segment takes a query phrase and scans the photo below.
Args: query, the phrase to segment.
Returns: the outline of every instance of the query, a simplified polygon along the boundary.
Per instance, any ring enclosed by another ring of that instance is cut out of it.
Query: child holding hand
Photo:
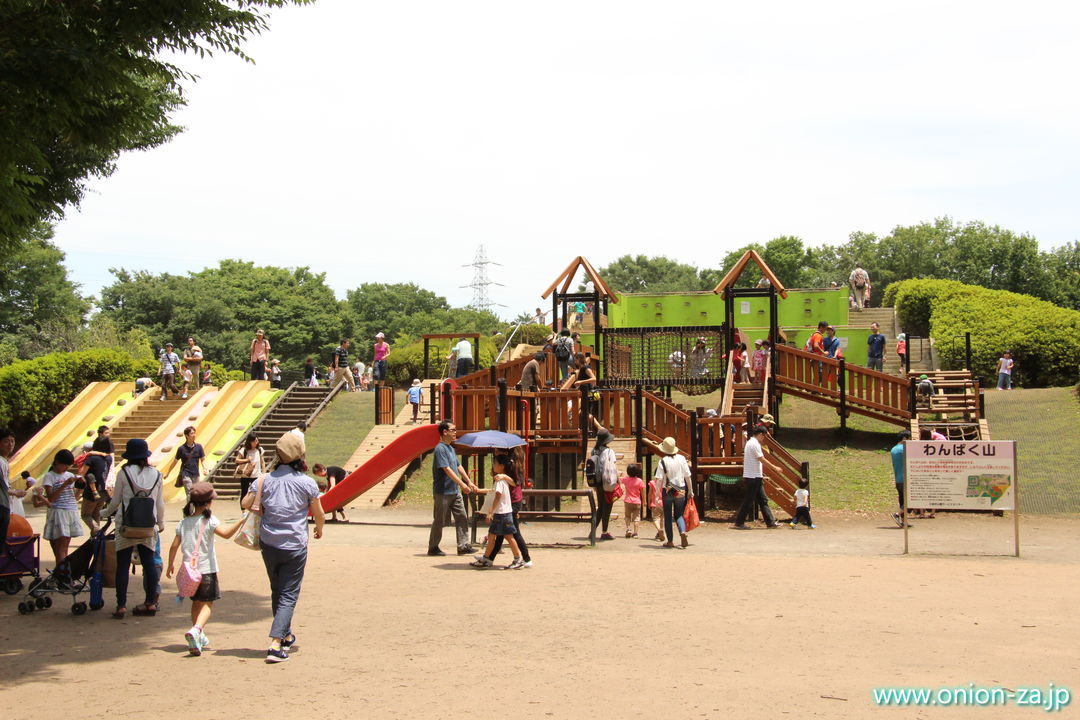
[[[624,489],[623,502],[625,510],[624,518],[626,526],[625,538],[634,538],[638,537],[638,524],[642,514],[642,494],[645,489],[645,484],[641,476],[641,465],[632,462],[627,468],[625,476],[619,480]]]
[[[519,546],[514,536],[517,532],[513,518],[513,510],[510,492],[510,483],[517,482],[506,474],[507,457],[500,455],[493,460],[494,486],[492,490],[494,497],[491,511],[487,514],[486,519],[490,524],[484,556],[471,563],[472,566],[480,569],[493,567],[495,538],[502,537],[510,544],[514,559],[506,569],[522,569],[525,565]]]
[[[191,564],[196,555],[194,565],[202,574],[202,579],[191,598],[191,611],[192,627],[184,636],[191,655],[198,656],[210,646],[210,641],[203,631],[210,618],[213,604],[220,596],[217,574],[218,569],[214,541],[215,536],[228,540],[234,536],[244,522],[243,516],[228,526],[222,527],[217,517],[212,514],[211,506],[216,494],[211,483],[199,482],[192,486],[185,516],[177,526],[175,537],[170,548],[166,576],[172,578],[176,568],[175,563],[177,552],[182,549],[182,563]]]

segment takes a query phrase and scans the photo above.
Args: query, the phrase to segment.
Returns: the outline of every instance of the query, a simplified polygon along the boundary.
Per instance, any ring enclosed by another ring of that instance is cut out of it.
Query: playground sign
[[[1015,553],[1019,557],[1018,494],[1015,449],[1015,441],[905,441],[906,480],[905,485],[905,507],[909,509],[972,510],[1014,511]],[[905,522],[905,554],[908,550],[907,527]]]

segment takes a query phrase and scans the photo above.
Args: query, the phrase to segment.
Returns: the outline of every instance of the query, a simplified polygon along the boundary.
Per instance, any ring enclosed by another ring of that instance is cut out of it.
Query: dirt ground
[[[902,533],[887,516],[818,514],[819,529],[734,531],[727,523],[709,523],[693,533],[689,550],[665,550],[649,539],[619,539],[595,547],[536,547],[533,569],[473,571],[465,558],[425,556],[428,517],[421,509],[353,510],[349,525],[329,525],[324,539],[314,542],[294,627],[300,641],[289,662],[271,667],[262,662],[270,619],[267,581],[258,555],[230,543],[218,543],[223,597],[207,630],[215,648],[200,658],[187,657],[183,635],[189,624],[187,607],[174,604],[166,581],[164,609],[154,618],[111,619],[112,597],[103,611],[75,618],[61,598],[52,609],[26,616],[15,613],[19,597],[0,596],[0,703],[4,718],[181,717],[233,718],[254,712],[279,717],[687,718],[800,716],[830,718],[1035,716],[1037,708],[876,708],[870,690],[887,686],[1066,686],[1080,692],[1080,623],[1076,623],[1076,599],[1080,592],[1080,520],[1032,516],[1021,524],[1022,559],[1012,558],[1012,518],[950,515],[916,522],[910,536],[914,555],[902,556]],[[582,543],[586,525],[531,523],[523,531],[535,543]],[[453,552],[453,530],[447,529],[442,547]],[[1074,715],[1079,699],[1062,713]]]

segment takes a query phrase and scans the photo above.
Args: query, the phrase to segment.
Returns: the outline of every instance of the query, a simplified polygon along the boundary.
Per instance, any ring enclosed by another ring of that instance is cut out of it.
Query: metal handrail
[[[251,427],[248,432],[239,439],[227,452],[223,454],[214,467],[207,475],[207,481],[212,482],[217,477],[219,469],[235,454],[246,441],[247,436],[257,428],[280,404],[287,396],[292,389],[298,385],[295,381],[277,398],[271,404]]]

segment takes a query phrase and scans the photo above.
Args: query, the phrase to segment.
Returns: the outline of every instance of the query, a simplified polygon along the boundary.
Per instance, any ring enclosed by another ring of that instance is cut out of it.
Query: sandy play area
[[[215,648],[199,658],[188,657],[183,640],[188,611],[174,603],[166,580],[162,611],[152,618],[110,619],[111,595],[104,610],[75,618],[62,598],[48,611],[17,615],[17,597],[0,596],[0,694],[3,718],[179,717],[392,718],[484,718],[945,717],[1041,716],[1033,707],[878,708],[871,701],[872,688],[891,686],[1066,686],[1080,692],[1080,624],[1076,620],[1076,599],[1080,593],[1080,520],[1033,517],[1022,521],[1022,558],[975,556],[981,553],[1012,553],[1012,519],[945,515],[914,523],[911,548],[925,554],[903,557],[901,532],[888,517],[818,513],[819,529],[733,531],[727,523],[709,523],[693,533],[689,550],[664,550],[654,541],[617,539],[595,547],[537,547],[534,569],[473,571],[465,558],[425,556],[428,517],[415,509],[352,510],[350,525],[328,525],[325,538],[314,542],[294,627],[300,641],[289,662],[272,666],[263,662],[269,619],[268,586],[259,556],[230,543],[218,542],[223,597],[207,630]],[[534,543],[583,542],[586,525],[531,523],[523,531]],[[442,548],[453,551],[452,529],[448,529]],[[1078,700],[1060,714],[1074,716]]]

